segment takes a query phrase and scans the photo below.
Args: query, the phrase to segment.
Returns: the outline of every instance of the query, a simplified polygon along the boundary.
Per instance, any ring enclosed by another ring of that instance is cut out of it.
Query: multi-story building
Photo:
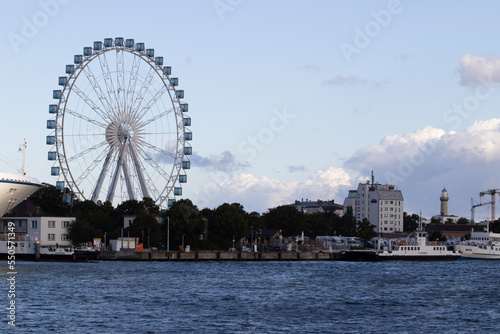
[[[21,237],[22,240],[29,240],[34,241],[36,237],[40,244],[40,246],[45,247],[53,246],[66,247],[71,246],[68,229],[70,225],[76,219],[73,217],[2,217],[0,220],[0,235],[5,235],[11,231],[8,227],[13,225],[8,223],[10,222],[14,223],[14,231],[17,237]]]
[[[355,217],[357,221],[362,221],[365,217],[369,220],[371,224],[375,225],[377,232],[385,233],[402,232],[403,228],[404,199],[401,191],[395,189],[394,185],[391,185],[375,183],[372,174],[372,182],[368,181],[365,183],[359,183],[357,190],[350,190],[348,197],[345,198],[344,205],[344,214],[347,210],[347,207],[351,206]]]

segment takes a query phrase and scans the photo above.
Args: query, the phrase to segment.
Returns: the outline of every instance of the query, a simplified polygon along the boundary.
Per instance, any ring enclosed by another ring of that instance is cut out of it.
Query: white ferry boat
[[[427,232],[417,231],[416,234],[415,240],[407,240],[403,242],[400,242],[394,245],[390,242],[388,247],[378,253],[378,261],[444,261],[457,260],[460,258],[461,254],[457,252],[448,250],[445,244],[437,241],[431,242],[427,242]]]
[[[461,259],[473,259],[496,260],[500,260],[500,233],[486,232],[474,232],[474,230],[471,234],[471,239],[459,244],[455,245],[455,250],[461,254]]]

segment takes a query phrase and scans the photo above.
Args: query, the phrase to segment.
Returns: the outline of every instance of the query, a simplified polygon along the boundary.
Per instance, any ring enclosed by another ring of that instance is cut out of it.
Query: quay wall
[[[329,261],[342,260],[343,256],[340,250],[330,252],[242,252],[220,251],[202,251],[180,252],[153,251],[131,252],[109,251],[102,251],[98,252],[96,259],[106,261]]]

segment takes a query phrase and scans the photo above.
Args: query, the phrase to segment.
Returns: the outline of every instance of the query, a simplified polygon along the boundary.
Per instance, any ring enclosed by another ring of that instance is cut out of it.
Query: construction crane
[[[489,203],[491,202],[481,203],[481,196],[480,198],[480,203],[476,204],[474,204],[474,201],[472,197],[471,200],[471,224],[474,225],[475,221],[474,223],[475,208],[478,207],[491,204]]]
[[[498,192],[500,192],[500,189],[489,189],[489,190],[482,192],[479,193],[480,197],[481,197],[485,195],[491,195],[491,201],[483,204],[490,204],[491,206],[491,222],[494,222],[495,220],[495,194]]]

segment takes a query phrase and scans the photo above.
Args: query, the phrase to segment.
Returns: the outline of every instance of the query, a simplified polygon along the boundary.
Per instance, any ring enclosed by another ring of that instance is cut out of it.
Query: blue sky
[[[450,194],[449,213],[470,218],[470,198],[477,200],[480,191],[499,187],[496,168],[500,159],[498,107],[500,103],[500,49],[498,12],[500,5],[497,1],[251,1],[239,0],[157,1],[101,1],[41,0],[4,2],[0,25],[4,48],[0,56],[3,123],[0,169],[11,173],[22,164],[18,148],[26,137],[28,144],[26,163],[28,173],[44,182],[53,183],[45,144],[47,112],[59,76],[64,75],[64,68],[82,48],[107,37],[133,38],[162,55],[178,77],[190,108],[193,154],[183,194],[201,208],[214,208],[225,202],[239,202],[249,211],[265,212],[268,208],[302,199],[331,199],[341,203],[349,190],[355,188],[360,180],[367,180],[372,169],[379,183],[393,183],[404,192],[406,212],[423,212],[426,217],[438,214],[440,190],[445,186]]]

